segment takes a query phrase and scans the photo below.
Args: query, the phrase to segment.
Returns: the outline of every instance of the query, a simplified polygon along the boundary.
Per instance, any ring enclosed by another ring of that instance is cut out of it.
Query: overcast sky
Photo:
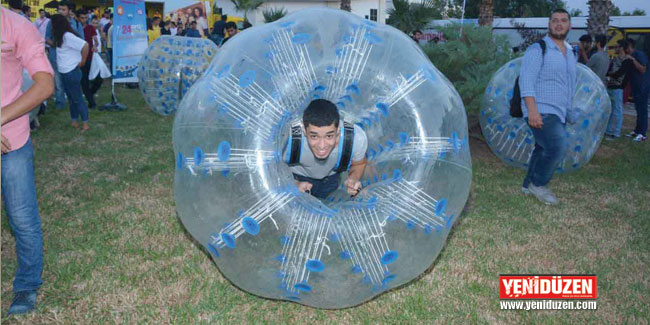
[[[631,12],[637,8],[645,10],[646,14],[650,15],[650,0],[613,0],[613,3],[621,9],[621,13],[626,11]],[[566,0],[567,6],[571,9],[580,9],[584,15],[588,15],[588,9],[587,0]]]

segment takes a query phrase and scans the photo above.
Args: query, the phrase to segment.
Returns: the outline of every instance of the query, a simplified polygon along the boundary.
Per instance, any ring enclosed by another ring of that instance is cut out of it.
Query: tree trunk
[[[589,15],[587,23],[587,28],[588,34],[593,36],[598,35],[606,35],[608,27],[609,21],[609,15],[613,7],[612,0],[589,0],[588,4],[589,6]]]
[[[343,10],[350,12],[351,12],[351,0],[341,0],[341,4],[340,9]]]
[[[482,26],[490,26],[491,28],[493,21],[493,0],[482,0],[480,5],[479,20],[479,25]]]

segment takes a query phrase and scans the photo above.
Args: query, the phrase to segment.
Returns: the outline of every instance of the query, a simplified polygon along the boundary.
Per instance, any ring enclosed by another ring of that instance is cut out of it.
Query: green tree
[[[470,122],[470,129],[478,125],[478,113],[480,109],[480,103],[488,83],[493,74],[504,64],[513,58],[511,47],[505,35],[492,35],[491,28],[484,26],[463,26],[463,35],[459,35],[460,24],[452,24],[438,28],[445,36],[446,42],[431,44],[423,46],[423,50],[439,70],[451,81],[463,100]]]
[[[636,8],[636,10],[635,8],[631,14],[631,16],[645,16],[646,14],[645,10],[640,9]]]
[[[482,0],[480,5],[479,24],[481,26],[492,26],[493,20],[494,1],[492,0]]]
[[[265,23],[269,23],[280,19],[286,15],[287,13],[286,9],[283,7],[279,8],[267,8],[263,10],[263,15]]]
[[[393,8],[387,10],[388,17],[387,24],[388,24],[408,34],[412,33],[413,31],[423,29],[432,20],[441,18],[440,12],[435,9],[430,2],[410,2],[407,0],[393,0]]]
[[[572,18],[573,17],[578,17],[582,16],[583,13],[582,10],[581,10],[577,8],[574,9],[573,9],[569,12]]]
[[[587,31],[591,36],[600,35],[606,35],[608,27],[609,21],[609,17],[610,13],[613,8],[612,0],[589,0],[588,4],[589,6],[589,16],[587,22]]]
[[[248,12],[255,10],[260,7],[263,2],[263,0],[231,0],[231,1],[234,5],[236,10],[238,11],[242,11],[244,14],[244,20],[248,22],[247,16]]]
[[[610,13],[610,16],[622,16],[622,13],[619,7],[615,5],[613,5],[613,7]]]
[[[547,17],[551,11],[557,8],[566,8],[566,4],[564,0],[493,0],[494,13],[494,17],[509,18],[536,17]],[[466,8],[465,17],[470,18],[479,18],[481,2],[479,1],[466,1]],[[462,5],[463,0],[449,0],[454,2],[457,5]]]

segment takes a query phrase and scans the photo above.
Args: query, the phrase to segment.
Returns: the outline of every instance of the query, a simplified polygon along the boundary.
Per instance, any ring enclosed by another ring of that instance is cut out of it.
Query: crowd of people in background
[[[650,91],[650,73],[648,69],[648,57],[643,51],[637,50],[634,39],[621,39],[615,45],[608,48],[615,51],[615,55],[611,60],[606,50],[607,40],[606,35],[596,35],[593,40],[590,35],[584,35],[579,39],[578,52],[578,62],[585,64],[599,77],[607,89],[611,102],[612,109],[605,135],[607,139],[612,140],[620,137],[623,120],[623,104],[624,90],[629,84],[634,102],[637,117],[635,129],[626,135],[636,142],[647,141],[648,117],[648,99]]]
[[[53,69],[55,82],[54,101],[56,110],[65,108],[67,102],[69,106],[72,126],[84,132],[90,129],[88,109],[93,109],[97,107],[95,97],[102,84],[102,79],[99,73],[92,73],[98,69],[92,69],[94,53],[104,52],[108,64],[101,60],[96,65],[110,66],[112,57],[111,37],[112,27],[112,13],[107,9],[101,16],[93,9],[75,9],[75,3],[66,1],[62,1],[58,3],[57,14],[51,15],[43,9],[39,10],[38,16],[33,23],[44,40],[45,52]],[[23,4],[22,0],[9,0],[9,9],[29,20],[31,16],[30,7]],[[31,125],[32,129],[39,127],[37,118]],[[46,106],[43,102],[39,114],[44,114]]]
[[[159,37],[163,35],[191,37],[196,38],[207,38],[214,42],[217,46],[221,46],[228,40],[236,35],[239,31],[237,24],[233,21],[228,22],[228,15],[221,15],[221,19],[215,22],[211,28],[208,27],[207,21],[202,14],[201,8],[193,8],[193,15],[186,15],[182,18],[180,17],[175,21],[170,18],[168,18],[163,21],[161,17],[155,16],[152,18],[147,18],[147,28],[148,44],[150,44]],[[248,21],[244,21],[242,26],[244,30],[252,26]]]

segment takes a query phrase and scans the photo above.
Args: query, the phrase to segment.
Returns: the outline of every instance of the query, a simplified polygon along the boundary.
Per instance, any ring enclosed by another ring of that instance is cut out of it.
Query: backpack
[[[338,173],[348,171],[350,167],[352,159],[352,152],[354,137],[354,125],[346,121],[342,121],[340,131],[339,154],[337,159],[337,163],[334,168],[334,171]],[[291,132],[289,136],[285,151],[285,162],[290,166],[297,166],[300,162],[301,152],[303,138],[302,129],[300,122],[292,124],[291,128]]]
[[[510,104],[509,108],[511,117],[519,118],[523,117],[523,113],[521,103],[521,96],[519,84],[519,77],[516,77],[514,84],[513,95],[510,100]],[[539,44],[541,48],[542,52],[542,57],[544,57],[546,50],[546,45],[545,40],[541,39],[533,44]],[[576,50],[572,49],[575,57],[576,55]]]

